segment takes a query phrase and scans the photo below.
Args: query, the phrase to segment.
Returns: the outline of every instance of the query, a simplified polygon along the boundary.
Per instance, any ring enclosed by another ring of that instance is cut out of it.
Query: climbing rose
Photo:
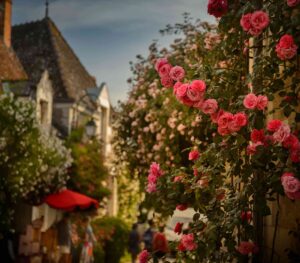
[[[165,64],[163,65],[159,68],[158,72],[161,78],[164,77],[168,76],[169,78],[169,74],[172,67],[170,64]]]
[[[155,66],[155,70],[158,71],[159,71],[159,70],[163,65],[168,64],[168,60],[165,58],[161,58],[157,60]]]
[[[280,38],[279,42],[276,46],[276,52],[278,57],[282,60],[287,60],[293,58],[297,53],[297,46],[294,42],[293,36],[286,34]]]
[[[179,66],[176,66],[171,69],[169,74],[172,80],[173,79],[175,81],[180,81],[184,78],[185,74],[185,72],[183,68]]]
[[[261,31],[266,28],[269,24],[269,18],[268,14],[263,11],[254,11],[256,12],[252,13],[250,20],[251,24],[252,27],[256,29]]]
[[[238,127],[240,128],[246,125],[247,123],[247,117],[245,113],[244,112],[240,112],[235,114],[234,113],[233,120],[234,124]]]
[[[287,0],[287,4],[289,7],[293,7],[297,6],[300,2],[300,0]]]
[[[290,157],[292,161],[292,162],[297,163],[299,163],[300,161],[300,149],[298,148],[296,149],[292,149],[290,152]]]
[[[183,223],[178,222],[175,226],[174,231],[175,233],[180,234],[182,230],[183,224]]]
[[[251,18],[252,14],[251,13],[247,13],[249,14],[246,14],[241,17],[240,24],[242,27],[244,31],[248,32],[250,30],[251,26]]]
[[[243,241],[239,243],[241,244],[237,247],[238,252],[243,255],[247,255],[251,253],[255,253],[255,246],[253,242],[246,241]]]
[[[194,241],[194,236],[191,232],[191,234],[187,234],[182,236],[181,241],[180,241],[184,248],[189,251],[194,250],[197,248],[197,244]]]
[[[216,17],[220,17],[225,14],[227,13],[228,9],[228,5],[227,0],[209,0],[208,5],[208,13]]]
[[[147,263],[148,260],[150,255],[148,251],[147,250],[143,250],[139,255],[138,257],[139,261],[139,263]]]
[[[257,109],[262,110],[263,110],[267,107],[268,103],[268,99],[267,97],[262,95],[258,95],[257,98]]]
[[[175,176],[173,181],[176,182],[181,182],[183,178],[183,176]]]
[[[160,170],[160,165],[158,163],[154,162],[151,164],[149,171],[149,174],[152,174],[156,176],[157,177],[161,176],[163,173],[161,169]]]
[[[173,85],[173,80],[167,75],[163,76],[161,78],[161,83],[164,87],[171,88]]]
[[[267,126],[267,130],[271,132],[274,132],[278,130],[282,124],[283,123],[279,120],[275,120],[277,119],[273,120],[272,120],[268,122]]]
[[[281,182],[285,192],[288,198],[293,199],[291,200],[298,199],[296,200],[300,199],[300,181],[296,178],[295,177],[293,173],[284,173],[281,177]]]
[[[198,159],[200,155],[199,151],[197,150],[193,150],[189,152],[189,160],[194,161]]]
[[[233,114],[228,112],[224,112],[218,119],[218,126],[221,128],[226,129],[228,128],[228,124],[233,120]]]
[[[173,88],[174,90],[174,92],[173,90],[175,97],[178,89],[182,84],[181,82],[180,82],[176,82]]]
[[[281,143],[287,139],[289,137],[290,133],[290,129],[289,125],[285,124],[283,124],[274,132],[273,137],[275,142]]]
[[[148,193],[152,193],[157,191],[156,186],[156,184],[151,182],[149,182],[147,186],[146,192],[147,190]]]
[[[248,109],[254,109],[257,105],[257,96],[255,94],[251,93],[247,95],[245,96],[247,97],[245,97],[243,102],[244,106]]]
[[[262,128],[261,130],[253,129],[250,136],[251,137],[251,141],[254,143],[259,142],[263,142],[265,139],[264,131]]]
[[[224,110],[220,109],[219,111],[212,114],[210,116],[213,123],[218,123],[218,120],[220,116],[224,113]]]
[[[204,101],[201,108],[203,112],[203,113],[208,114],[212,114],[216,112],[218,108],[218,104],[216,100],[214,99],[208,99]]]
[[[264,12],[259,10],[260,11],[256,11],[253,13],[249,13],[242,16],[240,20],[240,25],[242,26],[243,30],[250,34],[254,36],[256,36],[260,35],[265,28],[269,25],[269,18],[268,14]]]

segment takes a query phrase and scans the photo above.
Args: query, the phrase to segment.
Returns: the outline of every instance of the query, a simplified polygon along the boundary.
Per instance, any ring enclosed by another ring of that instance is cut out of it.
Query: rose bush
[[[141,179],[141,183],[145,188],[146,169],[155,161],[164,172],[159,177],[155,177],[155,191],[150,191],[146,198],[157,212],[170,216],[175,209],[184,210],[189,207],[197,211],[178,245],[177,262],[247,262],[250,258],[257,262],[262,262],[264,250],[263,245],[263,231],[261,224],[263,218],[271,213],[269,204],[281,195],[294,200],[299,198],[299,144],[297,124],[300,120],[298,109],[299,78],[296,51],[299,44],[298,26],[299,12],[283,1],[208,1],[208,10],[210,14],[221,18],[216,28],[202,24],[202,32],[191,24],[177,25],[174,29],[188,30],[183,40],[178,40],[169,51],[163,49],[159,54],[154,44],[148,59],[142,59],[134,67],[133,89],[130,94],[128,103],[123,104],[122,120],[124,124],[119,133],[121,139],[118,146],[132,169],[137,169]],[[170,81],[165,85],[164,79],[172,67],[183,67],[186,73],[180,82]],[[223,39],[207,51],[205,40],[206,31],[214,31]],[[185,160],[189,155],[184,149],[197,149],[201,154],[197,159]],[[178,141],[176,135],[164,136],[177,127],[178,136],[185,135],[184,145]],[[187,122],[190,116],[196,116],[198,120],[196,131],[194,121]],[[173,106],[187,118],[179,118],[180,114],[173,114]],[[165,154],[163,150],[172,148],[172,155]],[[181,158],[176,161],[172,157],[178,154]],[[281,40],[288,33],[293,37]],[[152,140],[143,135],[150,132]],[[159,57],[158,63],[163,66],[153,66]],[[142,166],[146,158],[149,166]],[[155,96],[148,96],[149,89]],[[150,120],[150,124],[145,127],[146,120]],[[142,153],[138,154],[143,144]],[[170,33],[174,28],[168,27]]]

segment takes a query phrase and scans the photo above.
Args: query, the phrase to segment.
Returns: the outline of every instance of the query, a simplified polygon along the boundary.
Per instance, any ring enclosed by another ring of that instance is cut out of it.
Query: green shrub
[[[104,262],[105,263],[119,263],[121,258],[125,254],[127,246],[128,241],[129,229],[125,222],[119,218],[111,217],[106,217],[94,220],[92,223],[94,231],[98,241],[97,247],[101,247],[96,249],[95,250],[95,262],[98,263]],[[101,253],[101,248],[104,256],[104,261]],[[100,259],[96,258],[96,253],[98,258]]]
[[[94,263],[104,263],[105,261],[105,253],[102,246],[100,244],[96,244],[93,251],[94,253]]]

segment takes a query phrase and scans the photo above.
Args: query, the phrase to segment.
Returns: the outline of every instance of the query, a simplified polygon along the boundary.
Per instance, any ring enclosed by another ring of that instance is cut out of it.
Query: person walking
[[[136,223],[132,225],[132,230],[130,231],[128,245],[128,250],[131,255],[132,263],[135,263],[138,255],[140,251],[140,238],[139,234],[137,230],[138,225]]]
[[[153,256],[154,262],[155,263],[156,263],[167,254],[169,250],[168,247],[168,243],[164,233],[164,226],[160,226],[159,228],[159,232],[155,233],[153,239],[153,247],[152,245],[153,252],[154,258]]]
[[[85,227],[85,237],[81,255],[80,263],[90,263],[94,262],[93,252],[93,248],[94,244],[96,241],[96,239],[94,235],[92,227],[90,224],[90,219],[91,218],[87,217],[85,219],[84,217],[83,223]]]
[[[71,255],[71,227],[69,219],[69,214],[65,213],[62,220],[57,224],[57,233],[58,243],[60,251],[60,256],[59,263],[71,263],[72,260]]]
[[[145,249],[149,252],[152,252],[152,247],[153,239],[155,232],[154,228],[154,224],[153,220],[150,220],[148,221],[149,227],[144,233],[143,236],[143,241],[145,245]]]

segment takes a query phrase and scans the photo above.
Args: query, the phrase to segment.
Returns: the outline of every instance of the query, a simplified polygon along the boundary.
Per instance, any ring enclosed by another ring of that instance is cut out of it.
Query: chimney
[[[0,0],[0,28],[0,36],[3,40],[6,46],[9,47],[11,46],[11,27],[12,7],[12,0]]]

